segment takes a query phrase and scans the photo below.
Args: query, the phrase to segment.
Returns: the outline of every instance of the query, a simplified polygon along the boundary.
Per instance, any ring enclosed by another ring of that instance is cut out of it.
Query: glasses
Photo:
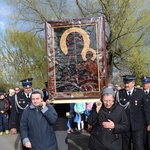
[[[103,103],[113,103],[113,101],[111,100],[103,100]]]
[[[19,89],[15,89],[15,91],[21,91]]]

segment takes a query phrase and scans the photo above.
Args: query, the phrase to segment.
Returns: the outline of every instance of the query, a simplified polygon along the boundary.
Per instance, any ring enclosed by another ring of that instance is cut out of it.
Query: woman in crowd
[[[115,92],[110,88],[105,88],[102,90],[101,97],[101,101],[96,102],[93,106],[93,108],[88,118],[88,123],[93,126],[92,127],[91,135],[89,141],[89,150],[122,150],[122,142],[121,133],[127,129],[128,127],[128,122],[124,109],[119,106],[116,106],[114,102]]]

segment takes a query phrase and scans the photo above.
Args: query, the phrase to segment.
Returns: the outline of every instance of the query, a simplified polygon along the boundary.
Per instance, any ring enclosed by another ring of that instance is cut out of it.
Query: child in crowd
[[[3,131],[5,131],[6,134],[9,134],[8,125],[7,112],[9,109],[9,101],[5,98],[4,93],[3,91],[0,91],[0,136],[3,135]]]
[[[70,110],[68,114],[69,115],[65,115],[68,117],[68,123],[67,124],[68,128],[67,133],[69,134],[73,132],[74,124],[74,112],[75,114],[74,109],[74,104],[72,103],[70,103]]]
[[[88,116],[89,116],[91,111],[93,107],[93,102],[87,102],[86,105],[86,109],[85,114],[86,118],[85,121],[87,122],[88,118]],[[87,123],[87,129],[88,132],[92,132],[91,131],[92,126]]]
[[[75,118],[75,122],[77,122],[77,126],[78,132],[85,132],[84,127],[85,116],[86,104],[84,103],[75,103],[74,106],[74,110],[76,114]]]

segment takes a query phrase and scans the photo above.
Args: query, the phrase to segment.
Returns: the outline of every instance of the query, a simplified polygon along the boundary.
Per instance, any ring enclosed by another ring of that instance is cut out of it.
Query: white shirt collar
[[[127,91],[127,94],[130,94],[128,92],[130,91],[131,96],[132,95],[134,88],[130,89],[132,90]]]
[[[149,93],[149,89],[145,90],[143,91]]]
[[[29,93],[27,94],[26,92],[25,94],[27,98],[28,94],[29,94],[29,98],[31,96],[31,92]]]

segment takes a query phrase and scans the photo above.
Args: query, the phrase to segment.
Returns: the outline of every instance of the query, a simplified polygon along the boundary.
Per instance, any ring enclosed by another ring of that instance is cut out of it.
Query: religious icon
[[[46,34],[47,44],[48,66],[48,73],[49,93],[53,98],[70,97],[98,97],[101,89],[104,84],[105,84],[107,76],[106,64],[105,52],[103,46],[103,32],[102,17],[95,17],[91,18],[75,19],[67,21],[52,21],[46,22]]]

